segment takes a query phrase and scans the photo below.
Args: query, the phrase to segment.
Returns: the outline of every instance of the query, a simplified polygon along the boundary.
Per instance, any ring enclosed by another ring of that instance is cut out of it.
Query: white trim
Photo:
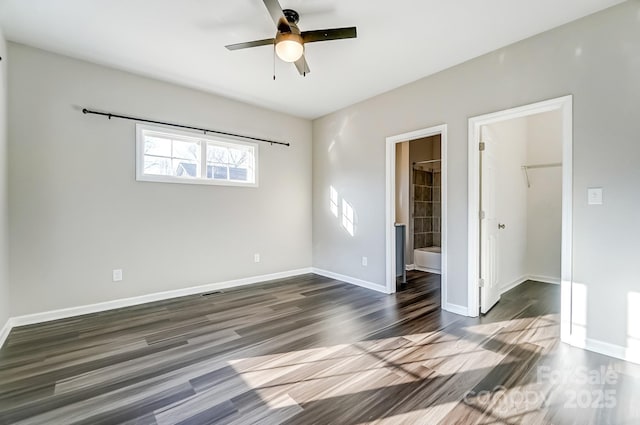
[[[416,268],[415,264],[411,264],[409,265],[405,265],[406,272],[407,271],[411,271],[416,269]]]
[[[561,110],[563,114],[563,159],[562,222],[561,273],[562,277],[561,302],[561,339],[566,342],[570,338],[571,325],[572,242],[573,144],[572,120],[573,116],[572,107],[573,97],[570,95],[558,98],[480,116],[470,118],[468,132],[468,290],[468,316],[476,317],[479,313],[478,285],[479,275],[479,154],[478,145],[480,141],[480,130],[482,126],[498,122],[556,110]]]
[[[155,293],[146,295],[92,304],[14,317],[10,319],[11,327],[28,325],[67,318],[121,308],[197,294],[238,287],[280,279],[312,273],[311,267],[294,270],[215,283],[192,287]]]
[[[598,340],[587,338],[582,339],[571,335],[569,338],[563,341],[564,342],[577,348],[583,349],[611,357],[637,364],[640,364],[640,352],[618,345],[612,344]]]
[[[543,283],[559,285],[561,284],[561,279],[560,277],[556,277],[537,275],[529,275],[527,280],[530,280]]]
[[[419,266],[415,266],[414,269],[414,270],[431,273],[434,274],[442,275],[442,274],[441,270],[439,270],[423,267]]]
[[[0,331],[0,348],[2,348],[11,331],[11,329],[14,327],[12,318],[8,318],[7,321]]]
[[[393,227],[396,220],[395,213],[395,180],[396,144],[436,135],[441,135],[441,249],[441,306],[448,306],[448,282],[447,271],[448,233],[447,228],[448,216],[447,211],[448,189],[448,163],[448,141],[447,124],[427,128],[386,138],[386,180],[385,218],[386,252],[386,276],[385,283],[386,293],[396,293],[395,260],[395,245]]]
[[[136,123],[136,181],[149,182],[179,184],[187,184],[242,187],[257,188],[259,185],[259,144],[255,142],[229,136],[219,135],[213,136],[196,132],[177,129],[165,126]],[[200,142],[201,146],[201,163],[199,168],[205,177],[185,178],[173,176],[145,174],[143,171],[144,167],[144,132],[151,132],[159,135],[174,135],[178,138],[189,139]],[[253,147],[254,165],[253,171],[254,177],[254,182],[247,182],[224,180],[219,180],[206,178],[206,169],[207,163],[206,159],[207,147],[209,143],[227,145],[241,145]]]
[[[528,280],[529,280],[529,276],[521,276],[521,277],[504,286],[500,289],[500,293],[501,295],[520,285]]]
[[[387,294],[389,294],[385,286],[366,281],[356,278],[317,268],[312,268],[312,273],[344,282],[348,283],[368,289]]]
[[[468,311],[467,307],[449,303],[442,306],[442,309],[449,312],[460,315],[464,316],[468,316]]]

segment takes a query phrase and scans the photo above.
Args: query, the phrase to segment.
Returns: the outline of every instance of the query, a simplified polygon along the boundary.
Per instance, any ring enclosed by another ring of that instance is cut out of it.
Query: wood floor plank
[[[233,424],[542,424],[640,424],[640,367],[566,346],[559,341],[559,287],[530,281],[506,293],[486,317],[467,318],[440,310],[440,276],[414,271],[408,273],[408,285],[395,295],[385,295],[312,274],[241,288],[185,297],[13,329],[0,353],[0,424]],[[603,391],[614,391],[616,406],[611,408],[571,408],[567,403],[571,394],[598,394]],[[615,384],[583,384],[577,379],[583,370],[592,371],[604,367],[616,372]],[[563,383],[540,378],[545,370],[568,376]],[[537,406],[513,402],[524,395],[539,395]]]

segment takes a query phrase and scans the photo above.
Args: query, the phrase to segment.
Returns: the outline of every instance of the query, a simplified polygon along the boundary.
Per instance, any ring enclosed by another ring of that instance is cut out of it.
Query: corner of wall
[[[10,329],[9,316],[9,304],[8,259],[8,193],[7,148],[8,131],[7,106],[7,92],[8,88],[7,77],[7,46],[1,27],[0,30],[0,69],[0,348]]]

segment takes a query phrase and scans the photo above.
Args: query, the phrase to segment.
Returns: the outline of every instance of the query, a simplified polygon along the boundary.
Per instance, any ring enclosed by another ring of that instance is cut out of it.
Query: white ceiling
[[[0,26],[9,40],[222,95],[306,118],[315,118],[421,78],[496,49],[616,4],[622,0],[398,0],[394,1],[366,0],[281,0],[282,8],[293,8],[301,14],[301,31],[357,25],[358,39],[315,43],[307,46],[306,54],[312,73],[305,78],[299,76],[293,65],[277,61],[277,80],[273,81],[273,49],[268,46],[232,52],[226,50],[223,45],[275,36],[275,28],[261,0],[0,0]]]

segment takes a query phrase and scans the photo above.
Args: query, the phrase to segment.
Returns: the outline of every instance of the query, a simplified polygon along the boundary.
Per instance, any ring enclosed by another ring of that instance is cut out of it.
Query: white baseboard
[[[561,279],[558,277],[554,277],[538,275],[529,275],[528,278],[530,280],[544,283],[561,285]]]
[[[501,290],[501,295],[529,280],[543,283],[554,284],[560,284],[560,278],[557,278],[545,276],[530,275],[526,275],[519,278],[504,286]]]
[[[530,278],[527,276],[522,276],[517,279],[505,285],[500,289],[500,293],[501,295],[527,281]]]
[[[0,349],[3,346],[13,326],[11,318],[8,318],[7,321],[0,331]]]
[[[186,296],[243,286],[279,279],[312,273],[311,267],[294,270],[215,283],[193,287],[161,292],[140,296],[63,309],[14,317],[10,319],[11,327],[16,327],[72,317],[132,306]]]
[[[366,281],[348,276],[317,268],[312,268],[312,272],[319,275],[338,280],[358,286],[368,289],[383,293],[388,294],[388,292],[385,286]]]
[[[469,316],[468,311],[468,307],[466,306],[462,306],[450,303],[447,303],[442,305],[442,309],[449,312],[460,315],[465,316]]]
[[[410,271],[415,270],[416,266],[413,264],[409,264],[411,265],[406,265],[405,268],[406,271]]]
[[[631,350],[625,347],[589,338],[579,338],[570,336],[567,338],[563,338],[563,342],[575,347],[622,360],[640,365],[640,351],[635,350]]]

